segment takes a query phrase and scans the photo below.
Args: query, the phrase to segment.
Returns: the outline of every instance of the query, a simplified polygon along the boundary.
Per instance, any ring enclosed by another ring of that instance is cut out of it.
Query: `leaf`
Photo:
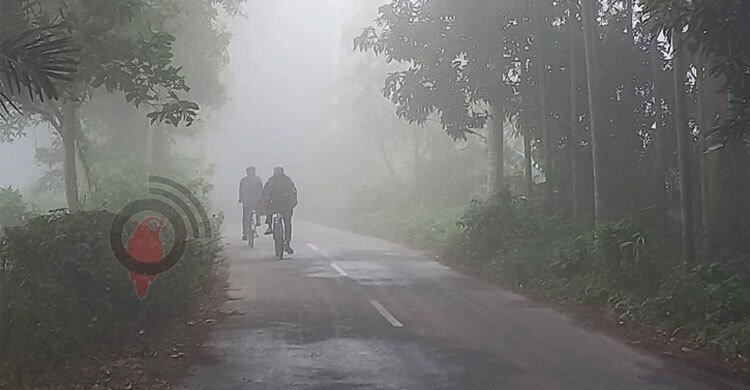
[[[65,55],[69,54],[78,53],[79,49],[71,38],[57,25],[51,25],[27,30],[0,42],[0,72],[4,79],[0,84],[0,105],[3,109],[0,113],[0,118],[6,119],[9,114],[8,105],[20,113],[19,107],[10,99],[15,95],[23,94],[22,87],[26,88],[29,98],[33,100],[37,98],[41,101],[48,99],[59,100],[59,94],[53,80],[64,81],[72,81],[71,75],[76,72],[78,61]]]

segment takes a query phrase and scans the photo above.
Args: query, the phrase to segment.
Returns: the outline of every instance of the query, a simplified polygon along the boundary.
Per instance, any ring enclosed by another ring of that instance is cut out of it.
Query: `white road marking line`
[[[330,260],[330,258],[321,250],[318,247],[311,243],[307,243],[306,245],[314,251],[316,252],[323,257]],[[330,265],[339,275],[344,276],[349,276],[339,265],[334,262],[331,262]]]
[[[330,266],[342,276],[348,276],[348,275],[339,265],[335,263],[331,263]]]
[[[305,244],[314,251],[321,255],[322,256],[327,258],[327,256],[317,247],[314,244],[310,243]]]
[[[375,300],[370,300],[370,302],[383,317],[394,327],[399,328],[403,327],[403,324],[398,321],[381,303]]]

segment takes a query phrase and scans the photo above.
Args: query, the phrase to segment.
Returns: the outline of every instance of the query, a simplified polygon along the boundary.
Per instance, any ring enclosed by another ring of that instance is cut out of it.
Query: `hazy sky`
[[[0,186],[5,187],[11,186],[15,188],[25,189],[35,183],[42,175],[46,168],[37,166],[35,162],[35,157],[36,147],[46,146],[49,144],[50,134],[46,127],[34,129],[29,129],[25,138],[22,138],[12,143],[0,143]]]
[[[314,172],[309,171],[317,157],[309,147],[311,141],[325,135],[325,129],[333,124],[335,113],[332,106],[339,72],[340,56],[352,55],[351,38],[341,32],[355,6],[352,0],[304,0],[260,1],[250,0],[245,7],[247,18],[234,19],[229,23],[233,36],[230,51],[231,62],[225,73],[225,81],[229,89],[229,103],[217,114],[211,115],[209,140],[210,160],[217,164],[216,177],[216,199],[226,208],[236,202],[236,186],[247,165],[256,165],[264,180],[276,165],[283,165],[302,188],[306,182],[312,183]]]
[[[301,188],[315,182],[315,169],[322,169],[315,163],[320,160],[310,145],[328,135],[325,131],[333,125],[336,115],[333,106],[343,56],[352,56],[352,31],[343,29],[352,27],[352,17],[366,2],[381,4],[372,0],[286,0],[270,1],[248,0],[244,7],[246,17],[229,20],[228,25],[233,36],[230,48],[230,63],[223,73],[229,99],[225,107],[217,111],[203,113],[207,126],[198,146],[204,151],[207,163],[216,164],[216,198],[218,205],[226,210],[236,208],[237,186],[246,166],[255,165],[265,180],[275,165],[283,165]],[[46,128],[28,131],[28,137],[11,144],[0,144],[0,186],[10,185],[27,190],[45,171],[34,163],[35,146],[48,144],[50,136]],[[17,167],[24,170],[20,175]]]

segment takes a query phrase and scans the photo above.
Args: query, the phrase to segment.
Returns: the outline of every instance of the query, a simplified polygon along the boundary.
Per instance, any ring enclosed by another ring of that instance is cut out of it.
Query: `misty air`
[[[729,390],[750,388],[750,112],[750,2],[735,0],[0,0],[0,390],[345,390]]]

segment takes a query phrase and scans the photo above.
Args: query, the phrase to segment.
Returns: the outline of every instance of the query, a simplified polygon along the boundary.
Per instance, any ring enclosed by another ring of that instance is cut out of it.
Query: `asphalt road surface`
[[[274,260],[271,240],[265,237],[253,251],[237,239],[225,251],[230,263],[231,298],[222,309],[236,313],[213,330],[205,352],[213,358],[191,368],[188,376],[176,387],[189,390],[282,389],[375,389],[379,390],[494,389],[511,390],[654,389],[733,389],[742,388],[637,350],[592,330],[581,327],[562,314],[497,287],[456,272],[421,253],[379,240],[309,224],[297,224],[294,241],[295,255],[282,261]]]

